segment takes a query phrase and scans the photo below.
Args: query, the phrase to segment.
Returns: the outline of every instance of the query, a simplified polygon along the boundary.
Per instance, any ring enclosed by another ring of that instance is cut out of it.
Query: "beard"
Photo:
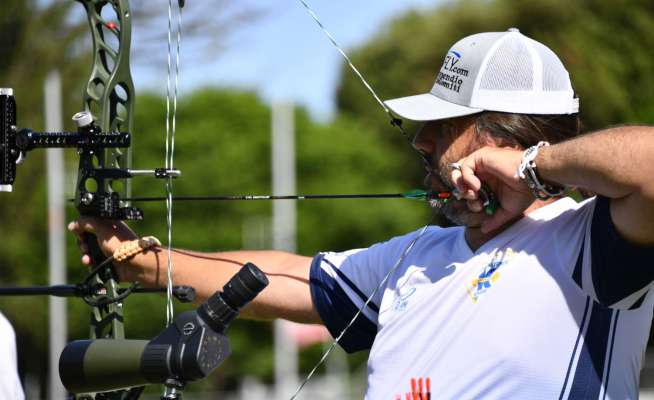
[[[460,200],[452,197],[445,203],[434,203],[432,206],[438,208],[442,215],[453,224],[470,228],[479,227],[487,216],[484,212],[473,212],[468,208],[466,200]],[[438,173],[433,169],[425,179],[427,188],[437,191],[444,190],[450,191],[454,190],[454,185],[451,183],[449,173],[450,169],[446,163],[439,165]]]
[[[445,218],[455,225],[462,226],[469,228],[473,228],[480,227],[486,216],[483,212],[473,212],[468,207],[465,200],[452,200],[440,206],[440,211]]]

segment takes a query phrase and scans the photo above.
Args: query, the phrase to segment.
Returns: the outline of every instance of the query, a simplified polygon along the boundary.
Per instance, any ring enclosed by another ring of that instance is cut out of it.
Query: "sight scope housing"
[[[182,387],[188,382],[204,378],[223,362],[230,354],[229,341],[225,333],[230,323],[238,314],[240,309],[257,296],[269,283],[264,273],[252,263],[247,263],[224,286],[196,309],[179,315],[172,324],[151,340],[115,340],[111,339],[77,340],[70,343],[64,348],[59,361],[59,371],[61,380],[66,389],[75,394],[102,392],[149,384],[163,384],[173,382]]]

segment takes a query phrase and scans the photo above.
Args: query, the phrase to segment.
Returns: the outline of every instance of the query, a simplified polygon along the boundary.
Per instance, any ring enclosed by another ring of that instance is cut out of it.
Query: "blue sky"
[[[233,28],[223,43],[225,47],[210,58],[199,57],[194,49],[200,44],[188,40],[182,42],[181,96],[200,86],[208,85],[237,87],[255,90],[267,101],[280,100],[293,101],[308,108],[314,117],[324,120],[333,115],[335,86],[337,82],[341,57],[297,0],[241,0],[237,6],[263,10],[262,14],[253,21]],[[309,4],[342,47],[346,50],[359,46],[384,27],[388,20],[413,8],[431,8],[442,0],[322,0],[308,0]],[[162,92],[165,86],[166,72],[165,64],[146,68],[143,55],[137,55],[134,70],[134,78],[138,90],[148,89]],[[193,1],[187,1],[187,8],[199,6]],[[358,66],[362,71],[365,77],[365,66]],[[139,35],[136,27],[136,41]]]

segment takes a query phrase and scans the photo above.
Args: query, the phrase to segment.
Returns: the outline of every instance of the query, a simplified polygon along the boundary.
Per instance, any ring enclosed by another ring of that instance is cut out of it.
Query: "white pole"
[[[294,109],[292,104],[286,103],[275,103],[272,107],[272,191],[274,195],[294,194],[296,190],[295,180]],[[299,383],[298,376],[298,349],[293,340],[288,336],[286,327],[287,321],[277,319],[274,324],[275,346],[274,352],[275,362],[275,396],[278,400],[290,398]],[[273,201],[273,247],[278,250],[283,250],[291,252],[296,252],[296,202],[287,200]]]
[[[46,163],[48,194],[48,243],[49,281],[50,285],[66,283],[65,244],[65,221],[64,166],[63,149],[46,149]],[[50,296],[49,301],[49,370],[48,399],[63,399],[67,394],[60,381],[58,371],[58,364],[59,356],[66,343],[67,337],[67,320],[66,299]],[[63,131],[62,114],[62,97],[61,78],[59,72],[55,70],[47,76],[44,87],[45,101],[45,125],[46,131]]]

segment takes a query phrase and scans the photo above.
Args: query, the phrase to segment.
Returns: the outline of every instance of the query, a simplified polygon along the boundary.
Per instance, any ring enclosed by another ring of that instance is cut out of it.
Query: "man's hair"
[[[476,116],[476,129],[479,136],[486,134],[500,141],[504,145],[518,145],[525,149],[536,144],[540,141],[546,141],[553,144],[572,138],[580,134],[582,127],[581,121],[578,114],[552,115],[535,115],[517,114],[488,111],[484,111]]]

